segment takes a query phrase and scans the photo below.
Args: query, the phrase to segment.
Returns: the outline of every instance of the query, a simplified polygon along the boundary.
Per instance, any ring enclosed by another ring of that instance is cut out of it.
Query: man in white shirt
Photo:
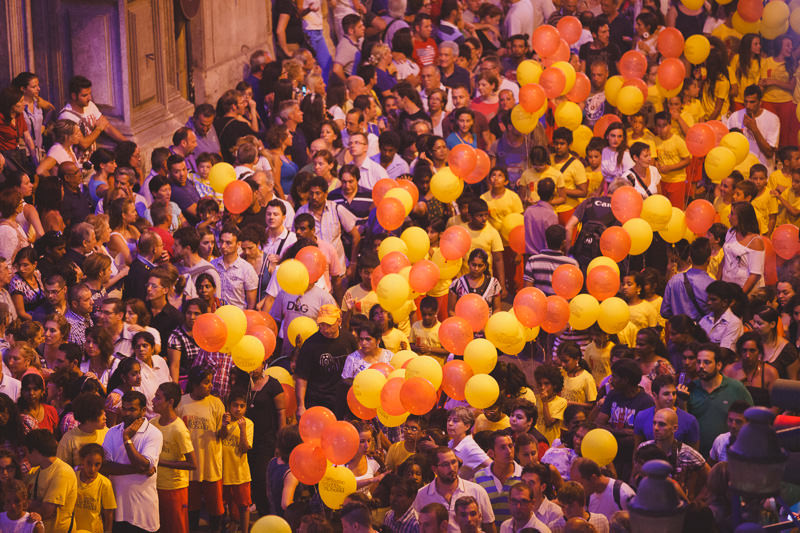
[[[356,108],[354,108],[347,112],[345,122],[345,128],[341,131],[343,147],[349,148],[351,136],[356,133],[364,133],[367,137],[368,142],[367,155],[370,158],[379,154],[379,139],[375,134],[367,132],[367,125],[366,118],[363,111]]]
[[[570,470],[570,479],[579,483],[589,495],[588,512],[603,514],[608,520],[618,510],[627,510],[631,499],[635,496],[634,490],[627,484],[619,480],[616,480],[602,474],[599,466],[594,461],[579,456],[573,463]]]
[[[536,463],[523,468],[521,478],[523,482],[530,486],[532,490],[533,510],[534,515],[543,523],[548,524],[563,516],[563,512],[559,506],[555,502],[551,501],[545,496],[545,492],[551,480],[551,471],[547,464],[541,463]]]
[[[582,485],[575,481],[569,481],[564,483],[558,492],[558,502],[564,511],[564,516],[558,519],[549,525],[550,530],[554,533],[563,533],[566,529],[566,522],[572,520],[583,520],[593,526],[596,533],[609,533],[609,522],[610,518],[595,512],[590,512],[585,509],[585,491]]]
[[[503,26],[503,31],[506,39],[514,35],[521,34],[528,34],[530,37],[530,44],[533,45],[532,36],[534,25],[534,10],[531,0],[509,0],[510,6],[506,15]]]
[[[188,298],[195,298],[197,294],[195,283],[198,276],[203,273],[208,273],[216,284],[216,296],[221,297],[221,280],[217,271],[211,263],[200,257],[198,253],[200,241],[200,235],[194,227],[188,226],[177,229],[174,234],[173,257],[180,260],[178,267],[179,273],[188,279],[184,291]]]
[[[550,533],[549,527],[538,518],[534,512],[535,500],[533,494],[533,488],[526,483],[522,482],[511,486],[509,490],[509,505],[511,517],[503,522],[500,527],[500,533],[516,533],[521,530],[527,528],[533,528],[539,531],[539,533]]]
[[[449,113],[454,107],[451,94],[451,89],[443,84],[441,80],[441,71],[434,65],[426,65],[421,68],[420,73],[420,85],[419,94],[422,102],[422,106],[425,112],[429,113],[428,100],[431,92],[435,89],[439,89],[443,91],[447,94],[447,100],[445,103],[445,112]]]
[[[252,265],[239,256],[238,250],[239,238],[239,229],[233,225],[225,225],[220,234],[220,250],[222,255],[211,263],[220,275],[221,281],[222,298],[230,305],[234,305],[242,309],[254,309],[256,304],[258,281],[258,277]]]
[[[82,138],[79,142],[79,146],[84,152],[84,157],[88,158],[94,150],[93,146],[100,134],[104,132],[116,142],[122,142],[127,140],[121,132],[115,128],[101,112],[92,99],[92,82],[83,76],[74,76],[69,83],[69,101],[59,113],[58,119],[70,120],[78,124],[82,134]]]
[[[726,127],[740,129],[749,142],[751,152],[756,155],[761,163],[771,170],[774,168],[773,161],[780,134],[781,121],[777,115],[761,107],[762,89],[757,85],[751,85],[744,89],[744,108],[731,114],[726,122]]]
[[[368,143],[367,135],[361,132],[351,134],[348,150],[353,158],[353,163],[359,167],[360,173],[359,185],[369,190],[371,190],[380,179],[389,178],[388,174],[384,168],[368,157],[367,149]]]

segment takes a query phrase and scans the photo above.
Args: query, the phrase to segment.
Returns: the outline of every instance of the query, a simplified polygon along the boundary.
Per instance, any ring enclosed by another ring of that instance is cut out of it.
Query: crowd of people
[[[629,508],[648,460],[668,461],[677,491],[690,508],[684,531],[734,531],[726,456],[752,404],[772,408],[770,390],[777,379],[797,380],[800,369],[800,256],[777,261],[768,240],[777,226],[800,223],[800,153],[798,139],[797,35],[790,31],[771,40],[736,29],[737,2],[706,4],[694,10],[677,1],[583,0],[438,0],[336,1],[323,11],[320,0],[276,0],[273,11],[276,56],[260,49],[250,56],[249,74],[213,103],[201,103],[168,143],[144,155],[92,101],[92,81],[78,74],[68,82],[69,101],[53,105],[42,96],[38,76],[22,72],[0,94],[0,458],[1,532],[249,531],[251,516],[281,515],[299,532],[631,532]],[[620,261],[620,294],[630,309],[629,325],[612,336],[599,327],[540,334],[520,354],[501,355],[491,374],[501,389],[496,404],[480,410],[442,394],[434,410],[392,427],[352,412],[346,394],[356,374],[407,349],[445,363],[455,358],[440,342],[438,330],[463,295],[480,295],[493,313],[509,309],[518,290],[531,286],[553,295],[553,272],[563,264],[585,268],[600,253],[600,235],[617,222],[610,195],[627,185],[645,198],[661,193],[682,210],[696,197],[713,202],[717,219],[707,233],[668,243],[655,232],[648,250]],[[591,95],[580,105],[586,127],[615,112],[603,90],[624,52],[637,49],[648,57],[648,97],[641,111],[613,122],[577,153],[572,131],[555,125],[551,109],[528,135],[515,127],[511,110],[519,103],[518,64],[533,58],[533,30],[575,16],[584,27],[568,61],[591,80]],[[472,242],[459,270],[399,310],[384,310],[373,291],[381,241],[414,225],[427,232],[433,257],[445,229],[456,224],[467,229]],[[302,484],[292,473],[289,456],[302,441],[297,423],[312,406],[325,406],[359,430],[359,451],[345,466],[355,474],[358,488],[337,511],[324,507],[316,487]],[[197,317],[226,305],[256,311],[274,322],[279,342],[262,367],[249,374],[236,368],[230,353],[204,351],[195,340]],[[748,138],[749,154],[717,184],[686,148],[690,126],[715,119]],[[659,32],[672,26],[686,37],[705,33],[712,47],[704,64],[688,65],[680,93],[666,98],[656,84]],[[459,143],[482,149],[491,157],[490,171],[451,203],[439,201],[429,185]],[[384,178],[411,181],[420,195],[401,227],[389,232],[378,218],[371,189]],[[325,273],[300,296],[283,291],[274,273],[308,245],[317,247],[326,259]],[[209,180],[212,166],[226,161],[252,190],[252,205],[234,215]],[[595,427],[611,430],[619,447],[614,461],[603,465],[581,455],[582,438]],[[503,223],[511,213],[524,216],[525,253],[514,252]],[[320,329],[305,340],[289,337],[289,325],[297,316],[313,319]],[[777,520],[786,510],[774,505],[763,510],[765,520]]]

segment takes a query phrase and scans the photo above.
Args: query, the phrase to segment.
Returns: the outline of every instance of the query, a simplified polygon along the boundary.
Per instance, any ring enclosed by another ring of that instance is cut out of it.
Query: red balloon
[[[462,143],[455,146],[449,151],[448,160],[448,164],[450,168],[458,177],[462,178],[469,175],[475,168],[477,164],[477,156],[473,147],[467,144]]]
[[[466,346],[473,338],[473,330],[470,321],[460,316],[453,316],[444,320],[441,324],[439,330],[439,339],[443,347],[450,352],[456,355],[462,355]]]
[[[456,260],[462,258],[469,252],[471,245],[471,238],[467,229],[459,225],[455,225],[448,228],[441,234],[440,241],[440,251],[445,259],[450,260]]]
[[[559,61],[569,61],[570,53],[569,45],[565,39],[561,38],[557,49],[555,53],[550,56],[543,59],[541,64],[545,67],[548,67]]]
[[[443,368],[442,390],[451,398],[458,401],[465,401],[465,396],[464,391],[466,383],[474,374],[472,368],[464,361],[455,359],[446,363]]]
[[[423,259],[413,265],[409,274],[409,284],[414,291],[420,294],[424,294],[432,290],[439,280],[440,273],[437,265],[431,260]]]
[[[556,53],[560,44],[561,36],[556,28],[550,25],[542,25],[533,31],[533,48],[540,57],[545,58]]]
[[[685,211],[685,218],[688,229],[697,235],[704,236],[713,224],[717,213],[713,206],[709,201],[702,199],[696,199],[689,204]]]
[[[576,80],[574,86],[566,95],[569,100],[573,102],[578,103],[585,101],[591,92],[591,83],[587,75],[582,72],[576,73]]]
[[[306,246],[299,251],[295,258],[305,265],[308,271],[310,282],[315,283],[327,271],[328,267],[327,260],[323,252],[317,246]]]
[[[227,328],[223,320],[213,313],[206,313],[199,316],[195,321],[192,331],[194,339],[200,348],[209,352],[216,352],[221,350],[224,346],[227,339]]]
[[[657,39],[657,48],[660,54],[666,58],[678,58],[682,55],[684,47],[684,38],[681,32],[675,28],[669,27],[665,27],[660,30]]]
[[[539,83],[544,90],[547,97],[553,99],[561,95],[566,85],[566,78],[564,74],[560,69],[551,66],[544,69],[540,77]]]
[[[583,285],[583,275],[581,271],[576,265],[564,264],[556,268],[552,275],[552,285],[554,292],[558,295],[568,299],[572,298],[579,294]]]
[[[614,191],[611,198],[611,206],[612,212],[619,222],[623,223],[630,219],[639,217],[641,213],[643,202],[642,196],[631,186],[624,186]]]
[[[601,117],[595,124],[593,130],[594,136],[597,137],[605,138],[606,131],[609,126],[613,123],[622,121],[617,115],[612,114],[608,114]]]
[[[294,418],[297,410],[297,404],[296,393],[295,388],[290,385],[282,383],[281,386],[282,386],[286,403],[286,408],[287,418]]]
[[[402,376],[388,379],[381,390],[380,397],[380,403],[383,410],[388,414],[392,416],[400,416],[407,412],[407,411],[400,401],[400,390],[405,380]]]
[[[520,323],[529,328],[539,326],[545,318],[547,301],[545,295],[540,289],[533,287],[526,287],[519,291],[514,298],[513,305],[514,313]]]
[[[715,133],[716,139],[716,143],[719,144],[722,138],[728,133],[729,133],[729,129],[722,122],[718,120],[712,120],[705,123],[710,126],[711,126]]]
[[[370,369],[374,369],[380,371],[386,378],[394,369],[390,364],[383,362],[379,362],[373,364],[369,366]]]
[[[260,340],[264,346],[265,350],[265,360],[270,358],[274,353],[276,345],[276,337],[274,332],[267,326],[256,326],[246,332],[248,333],[246,334],[254,336]]]
[[[267,327],[277,336],[278,330],[277,325],[274,319],[269,313],[265,311],[261,311],[260,313],[264,319],[267,323]]]
[[[764,7],[762,0],[739,0],[737,10],[740,16],[744,21],[753,23],[759,20],[762,15]]]
[[[672,57],[662,60],[657,70],[657,82],[667,91],[677,89],[683,83],[686,72],[683,62],[679,59]]]
[[[619,263],[625,259],[629,254],[631,246],[631,239],[629,234],[620,226],[610,226],[601,234],[600,245],[601,253],[605,256],[610,258]]]
[[[328,408],[321,406],[315,406],[306,410],[301,417],[299,423],[299,429],[300,435],[304,442],[318,442],[331,424],[337,421],[333,412]]]
[[[490,314],[490,310],[488,304],[482,296],[472,293],[462,295],[455,304],[455,316],[465,318],[469,323],[473,332],[480,332],[485,326]]]
[[[400,400],[406,411],[416,415],[423,415],[428,413],[435,406],[437,399],[436,390],[428,380],[421,377],[416,376],[411,378],[406,379],[401,388],[400,393]]]
[[[525,254],[525,244],[524,225],[520,225],[512,229],[509,234],[509,244],[513,251],[519,254]]]
[[[406,255],[398,251],[393,251],[385,255],[381,261],[380,264],[384,273],[399,273],[404,268],[411,265],[410,261]]]
[[[791,259],[800,252],[799,231],[797,226],[788,223],[781,225],[774,229],[771,240],[776,253],[780,257],[785,260]]]
[[[634,78],[632,79],[628,79],[624,81],[623,86],[633,86],[639,89],[642,93],[645,100],[648,95],[648,88],[646,83],[642,79]]]
[[[570,313],[569,304],[565,298],[557,295],[552,295],[547,297],[546,308],[546,318],[541,324],[541,328],[548,333],[556,333],[564,329],[568,322]]]
[[[374,268],[370,278],[372,290],[375,291],[377,287],[378,283],[386,273],[382,269],[381,265],[379,265],[375,268]]]
[[[235,180],[227,185],[223,193],[223,200],[225,209],[234,214],[239,214],[245,211],[252,205],[253,199],[253,192],[249,185],[245,182],[240,180]]]
[[[312,443],[305,442],[296,446],[292,451],[289,458],[289,462],[290,470],[297,480],[306,485],[313,485],[319,482],[324,476],[327,466],[325,454],[320,447]]]
[[[355,397],[352,387],[349,387],[347,395],[347,401],[350,411],[357,417],[363,420],[369,420],[375,418],[377,415],[377,410],[368,408],[362,405]]]
[[[540,110],[546,103],[546,96],[543,88],[538,83],[530,83],[521,87],[519,93],[519,102],[523,109],[530,113],[534,113]]]
[[[575,43],[580,39],[582,32],[582,25],[579,19],[573,16],[563,16],[558,22],[556,27],[562,38],[570,45]]]
[[[342,421],[336,421],[329,425],[322,437],[321,442],[321,446],[325,455],[333,464],[338,465],[344,464],[351,460],[356,454],[358,450],[360,438],[359,433],[356,429],[350,422]]]
[[[398,179],[396,182],[398,187],[406,190],[411,195],[413,204],[416,205],[419,200],[419,191],[416,185],[409,179]]]
[[[373,202],[376,206],[379,205],[385,194],[389,190],[398,186],[397,182],[393,179],[387,178],[382,178],[375,183],[372,190],[372,194]]]
[[[643,79],[647,72],[647,58],[643,53],[637,50],[629,50],[623,54],[619,61],[619,73],[626,79]]]
[[[491,162],[486,152],[480,149],[475,149],[477,161],[476,165],[472,172],[467,176],[463,178],[464,182],[470,184],[478,183],[485,179],[491,168]]]
[[[765,247],[764,278],[765,284],[769,286],[777,284],[777,262],[776,253],[770,239],[765,237],[761,237]]]
[[[686,145],[689,153],[696,157],[705,157],[708,153],[716,144],[715,132],[709,124],[699,123],[690,127],[686,136]]]
[[[590,295],[594,296],[597,300],[601,301],[614,296],[618,293],[620,286],[620,277],[614,269],[606,265],[600,265],[592,268],[587,277],[587,289]]]
[[[390,197],[388,198],[383,198],[377,208],[376,214],[379,223],[385,230],[392,231],[399,228],[402,224],[406,216],[405,207],[399,199]]]

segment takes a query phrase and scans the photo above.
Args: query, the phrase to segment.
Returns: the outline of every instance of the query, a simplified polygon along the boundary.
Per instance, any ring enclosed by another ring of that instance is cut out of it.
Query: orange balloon
[[[446,363],[443,368],[442,390],[451,398],[458,401],[465,401],[465,396],[464,392],[467,381],[474,375],[474,370],[464,361],[455,359]]]
[[[490,314],[490,310],[488,304],[482,296],[472,293],[461,295],[456,303],[455,308],[455,316],[465,318],[469,323],[473,332],[480,332],[485,326]]]
[[[469,176],[477,164],[477,155],[474,148],[467,144],[462,143],[455,146],[449,151],[448,158],[448,164],[451,170],[459,177]]]
[[[798,234],[799,234],[798,227],[789,223],[781,225],[774,229],[772,236],[772,243],[776,254],[780,257],[785,260],[791,259],[800,252],[800,244]]]
[[[533,287],[527,287],[520,290],[514,298],[513,304],[514,314],[522,325],[529,328],[538,326],[545,320],[547,302],[545,294],[540,289]]]
[[[373,187],[372,192],[372,196],[374,205],[379,205],[385,194],[389,190],[398,186],[397,182],[393,179],[388,178],[384,178],[377,181]]]
[[[416,205],[419,200],[419,191],[416,185],[409,179],[398,179],[396,182],[398,187],[406,190],[411,195],[413,204]]]
[[[630,219],[639,217],[641,213],[643,202],[642,196],[631,186],[624,186],[614,191],[611,198],[611,206],[612,212],[619,222],[623,223]]]
[[[717,213],[713,206],[709,201],[702,199],[696,199],[689,204],[685,211],[685,219],[688,229],[697,235],[705,235],[713,224]]]
[[[643,53],[637,50],[629,50],[623,54],[619,61],[619,73],[626,79],[643,79],[647,72],[647,58]]]
[[[696,157],[705,157],[708,153],[716,144],[715,133],[711,126],[705,123],[699,123],[690,127],[686,136],[686,145],[689,153]]]
[[[556,53],[560,44],[561,36],[556,28],[550,25],[542,25],[533,32],[533,48],[540,57],[545,58]]]
[[[374,268],[370,278],[372,290],[375,291],[377,287],[378,283],[386,273],[382,269],[381,265],[379,265],[375,268]]]
[[[432,261],[424,259],[412,265],[409,275],[409,284],[414,291],[420,294],[424,294],[432,290],[439,280],[440,273],[437,265]]]
[[[304,442],[319,442],[323,435],[331,424],[337,421],[333,412],[328,408],[321,406],[313,406],[305,411],[301,417],[299,423],[299,429],[300,435]]]
[[[439,339],[443,347],[450,352],[456,355],[463,355],[465,347],[473,338],[473,330],[470,321],[460,316],[453,316],[444,320],[441,324],[439,330]]]
[[[274,332],[267,326],[255,326],[251,329],[248,329],[247,334],[254,336],[260,340],[264,346],[265,350],[265,360],[269,359],[274,353],[276,345],[276,337]]]
[[[630,79],[626,79],[623,83],[623,87],[628,86],[633,86],[639,89],[643,94],[643,98],[646,99],[648,94],[648,88],[646,83],[641,79],[635,78]]]
[[[436,404],[437,398],[436,390],[429,381],[421,377],[416,376],[405,380],[400,391],[400,400],[406,411],[416,415],[422,415],[426,414],[433,409]]]
[[[290,472],[302,483],[308,485],[313,485],[319,482],[324,476],[327,466],[326,456],[321,447],[307,441],[296,446],[292,451],[289,458]]]
[[[556,268],[552,275],[552,285],[554,292],[558,295],[568,299],[572,298],[579,294],[583,284],[583,275],[581,271],[576,265],[564,264]]]
[[[582,32],[582,25],[579,19],[573,16],[563,16],[558,22],[556,27],[561,37],[570,45],[575,43],[580,39]]]
[[[268,326],[268,322],[262,313],[254,310],[243,310],[247,321],[247,327],[246,331],[248,335],[252,329],[258,326]]]
[[[657,70],[657,81],[664,89],[668,91],[676,89],[683,83],[686,72],[685,67],[682,61],[674,57],[670,57],[662,61]],[[670,30],[675,28],[666,28]]]
[[[296,393],[295,388],[290,385],[283,383],[281,383],[284,393],[286,404],[286,408],[287,418],[293,418],[297,410],[297,404]]]
[[[411,265],[410,261],[406,255],[398,251],[393,251],[385,255],[381,261],[380,264],[384,273],[399,273],[404,268]]]
[[[400,401],[400,390],[405,380],[403,377],[395,377],[385,382],[380,394],[380,403],[383,410],[388,414],[392,416],[400,416],[407,412],[407,411]]]
[[[684,44],[684,38],[682,34],[678,29],[671,27],[665,27],[658,33],[657,42],[657,48],[660,54],[666,58],[679,58],[683,52]]]
[[[612,259],[616,262],[621,262],[628,256],[631,246],[631,239],[629,234],[620,226],[610,226],[602,233],[600,241],[600,248],[603,255]]]
[[[308,271],[310,283],[315,283],[327,271],[328,267],[327,260],[323,252],[317,246],[306,246],[299,251],[295,258],[305,265]]]
[[[544,69],[540,77],[539,82],[547,97],[553,99],[561,95],[566,85],[566,78],[563,72],[559,69],[551,66]]]
[[[352,388],[350,387],[347,394],[347,404],[352,414],[363,420],[369,420],[375,418],[377,415],[377,410],[368,408],[362,405],[356,398]]]
[[[729,131],[729,130],[725,124],[718,120],[712,120],[705,123],[710,126],[711,126],[715,133],[716,139],[716,144],[719,144],[721,140]]]
[[[762,15],[764,7],[762,0],[739,0],[737,10],[740,16],[744,21],[754,23],[760,19]]]
[[[543,88],[538,83],[530,83],[521,87],[519,93],[519,102],[525,111],[532,113],[539,111],[546,102],[546,96]]]
[[[591,83],[587,75],[581,72],[576,74],[576,80],[574,86],[566,95],[569,100],[573,102],[578,103],[585,101],[591,92]]]
[[[398,198],[383,198],[377,208],[376,214],[379,223],[385,230],[392,231],[399,228],[402,224],[406,215],[404,206]]]
[[[478,183],[485,179],[491,168],[491,162],[486,152],[480,149],[475,149],[477,162],[475,167],[471,173],[463,178],[464,182],[470,184]]]
[[[562,37],[559,41],[559,45],[555,53],[550,56],[543,59],[542,63],[544,67],[548,67],[559,61],[569,61],[570,53],[569,44]]]
[[[359,434],[355,427],[349,422],[343,421],[336,421],[328,426],[321,439],[321,446],[326,458],[336,465],[340,465],[346,463],[355,456],[358,450],[360,438]]]
[[[606,131],[610,125],[616,122],[621,122],[621,119],[616,115],[612,114],[608,114],[602,116],[595,124],[593,130],[594,136],[598,137],[605,138]]]
[[[455,225],[448,228],[441,234],[440,241],[440,251],[445,259],[450,260],[456,260],[462,258],[469,252],[471,245],[471,238],[467,229],[459,225]]]
[[[394,369],[390,364],[382,362],[372,364],[368,368],[377,370],[382,373],[386,378]]]
[[[545,319],[541,324],[542,329],[549,333],[556,333],[564,329],[568,323],[570,311],[569,304],[566,299],[558,295],[552,295],[547,297],[546,308],[546,315]]]
[[[620,286],[620,277],[614,269],[606,265],[594,266],[587,276],[587,289],[590,295],[594,296],[597,300],[601,301],[614,296],[618,293]]]
[[[274,319],[269,313],[265,311],[261,311],[260,313],[266,322],[267,327],[277,336],[278,330],[277,325]]]
[[[199,316],[195,321],[192,331],[194,339],[200,348],[209,352],[216,352],[221,350],[224,346],[227,339],[227,328],[223,320],[213,313],[206,313]]]
[[[524,225],[520,225],[512,229],[509,234],[509,244],[513,251],[519,254],[525,254],[525,244]]]
[[[239,214],[245,211],[252,205],[253,199],[253,192],[250,186],[246,182],[239,180],[235,180],[227,185],[223,193],[223,202],[226,210],[234,214]]]

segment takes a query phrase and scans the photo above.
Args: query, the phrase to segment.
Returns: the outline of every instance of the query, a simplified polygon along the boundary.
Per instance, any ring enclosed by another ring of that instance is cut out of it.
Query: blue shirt
[[[185,185],[181,186],[174,181],[171,181],[171,200],[175,202],[184,212],[190,207],[199,201],[200,197],[193,181],[187,178]]]
[[[678,428],[674,438],[680,441],[691,445],[699,441],[699,425],[695,417],[682,409],[677,408],[678,424]],[[645,441],[654,439],[653,432],[653,423],[655,407],[651,407],[636,414],[634,420],[634,433],[643,437]]]
[[[661,315],[666,319],[682,314],[687,315],[697,321],[708,313],[706,288],[714,280],[704,271],[693,267],[684,273],[677,274],[670,279],[666,285],[661,308]],[[685,280],[687,276],[700,310],[695,306],[686,289]]]

